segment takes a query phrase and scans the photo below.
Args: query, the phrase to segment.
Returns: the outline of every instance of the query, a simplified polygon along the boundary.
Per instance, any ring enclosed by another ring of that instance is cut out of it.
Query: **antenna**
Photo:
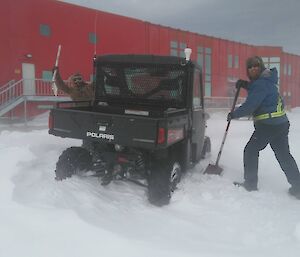
[[[97,49],[97,24],[98,16],[98,12],[96,9],[96,13],[94,21],[94,29],[95,41],[94,48],[93,65],[93,77],[92,86],[94,90],[95,93],[96,87],[96,82],[97,84],[96,77],[96,65]],[[96,102],[94,98],[94,100],[94,105]]]
[[[94,32],[95,38],[94,53],[94,59],[97,53],[97,24],[98,16],[98,12],[96,9],[96,14],[94,22]]]

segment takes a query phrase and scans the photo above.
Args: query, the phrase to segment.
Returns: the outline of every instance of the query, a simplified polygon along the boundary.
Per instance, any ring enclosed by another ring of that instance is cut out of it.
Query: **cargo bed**
[[[50,124],[49,133],[56,136],[81,139],[88,139],[101,142],[125,145],[133,147],[141,147],[147,149],[165,148],[179,141],[184,138],[184,134],[186,130],[185,125],[187,122],[187,114],[186,109],[170,109],[164,110],[160,108],[151,109],[142,108],[138,109],[130,107],[110,106],[101,105],[95,106],[75,107],[69,107],[65,108],[62,104],[58,104],[57,108],[53,109],[50,114]],[[62,103],[65,105],[75,105],[75,102]]]

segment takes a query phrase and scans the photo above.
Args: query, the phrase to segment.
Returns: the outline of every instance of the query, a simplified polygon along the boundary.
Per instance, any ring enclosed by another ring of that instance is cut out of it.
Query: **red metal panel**
[[[100,49],[99,53],[118,53],[122,54],[133,53],[137,54],[146,52],[146,44],[145,40],[146,36],[145,23],[141,21],[117,15],[105,13],[102,13],[100,19]]]
[[[157,54],[159,55],[161,53],[160,48],[161,41],[160,36],[160,27],[152,24],[146,23],[147,31],[146,35],[148,43],[145,44],[148,45],[146,52],[152,54]]]
[[[3,85],[15,77],[14,70],[13,72],[11,61],[13,57],[12,56],[12,51],[10,45],[10,35],[11,31],[9,22],[11,18],[11,5],[10,1],[2,1],[1,3],[0,14],[0,29],[1,33],[0,48],[0,68],[1,72],[0,77],[0,86]]]
[[[0,28],[1,32],[0,57],[0,86],[12,79],[20,79],[22,62],[35,64],[36,77],[40,78],[44,70],[51,70],[54,63],[58,44],[62,45],[61,59],[59,64],[63,78],[67,79],[73,72],[80,71],[88,80],[92,72],[92,60],[95,50],[97,54],[134,53],[142,54],[146,53],[164,55],[170,55],[170,42],[186,43],[193,50],[191,58],[197,61],[197,47],[211,48],[211,68],[212,96],[226,96],[228,92],[228,77],[246,79],[245,61],[249,56],[256,55],[273,57],[277,56],[281,58],[281,92],[292,92],[292,106],[300,106],[300,56],[284,53],[282,47],[256,46],[194,33],[177,29],[153,24],[135,19],[52,0],[12,0],[1,3],[0,14]],[[239,67],[228,68],[228,53],[239,57]],[[40,35],[39,28],[40,24],[48,24],[51,29],[50,37]],[[98,42],[96,46],[88,41],[88,34],[94,32],[98,34]],[[292,64],[292,72],[290,76],[283,74],[284,64]],[[25,54],[31,54],[33,58],[27,58]]]

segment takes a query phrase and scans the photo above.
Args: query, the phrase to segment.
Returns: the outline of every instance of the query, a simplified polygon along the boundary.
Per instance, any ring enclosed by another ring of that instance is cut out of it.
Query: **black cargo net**
[[[186,85],[185,81],[186,77],[186,72],[183,67],[176,65],[152,66],[142,67],[122,66],[101,66],[102,75],[102,95],[114,98],[121,99],[142,100],[154,102],[171,102],[179,104],[183,102],[185,91],[184,85]]]

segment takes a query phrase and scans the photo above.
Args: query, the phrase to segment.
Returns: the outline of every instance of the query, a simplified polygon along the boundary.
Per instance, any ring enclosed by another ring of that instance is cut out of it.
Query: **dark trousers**
[[[296,163],[293,157],[290,152],[288,138],[289,129],[290,125],[288,122],[281,124],[277,125],[259,124],[255,124],[255,130],[250,139],[245,147],[244,152],[244,175],[245,183],[256,186],[258,181],[258,166],[259,152],[265,148],[269,143],[276,157],[276,158],[285,174],[289,183],[293,186],[300,187],[300,176],[298,168]]]

